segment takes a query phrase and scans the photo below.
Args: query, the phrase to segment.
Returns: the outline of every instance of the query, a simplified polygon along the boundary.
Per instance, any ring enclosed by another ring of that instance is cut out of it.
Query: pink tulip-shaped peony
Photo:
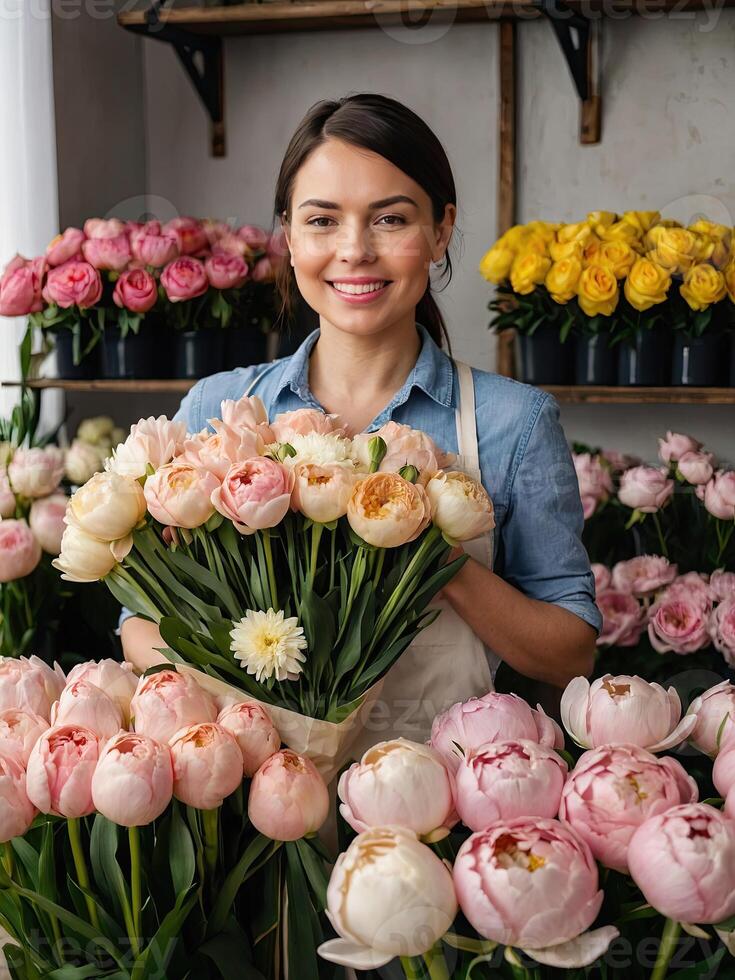
[[[75,665],[69,673],[67,679],[67,686],[83,680],[103,690],[117,705],[122,713],[123,727],[129,727],[130,721],[130,705],[138,685],[138,679],[134,673],[132,664],[125,662],[120,662],[110,659],[103,659],[99,661],[90,661]]]
[[[178,731],[169,743],[173,768],[174,785],[173,794],[178,800],[197,809],[210,810],[221,806],[225,798],[235,791],[242,781],[243,774],[241,751],[233,735],[216,723],[204,722]]]
[[[440,840],[457,821],[454,805],[451,777],[439,754],[428,746],[399,738],[394,740],[379,743],[372,747],[340,777],[337,793],[341,802],[340,812],[349,825],[359,833],[371,827],[394,825],[410,829],[420,836]]]
[[[209,283],[213,288],[224,290],[238,288],[245,283],[248,273],[248,265],[240,255],[217,254],[209,257],[205,260],[205,268]]]
[[[675,688],[670,687],[668,692],[658,684],[648,682],[637,676],[607,674],[590,683],[585,677],[578,677],[572,680],[564,691],[561,701],[561,715],[564,726],[577,744],[587,749],[615,743],[630,743],[655,752],[674,747],[688,737],[695,725],[696,717],[688,715],[681,719],[681,703]]]
[[[237,430],[218,419],[210,420],[216,431],[212,435],[206,430],[185,441],[183,453],[174,462],[179,465],[190,465],[207,471],[216,476],[216,486],[225,478],[231,467],[252,457],[262,455],[264,444],[260,435],[244,428]]]
[[[719,568],[711,573],[709,581],[709,589],[712,600],[718,602],[735,597],[735,572],[727,571],[723,568]]]
[[[112,237],[87,239],[82,245],[82,252],[85,260],[96,269],[120,272],[127,267],[132,257],[129,239],[126,233]]]
[[[103,238],[114,238],[125,232],[126,228],[125,222],[118,218],[103,219],[99,218],[90,218],[85,221],[83,228],[85,236],[92,239]]]
[[[324,780],[310,760],[288,749],[283,749],[271,756],[256,773],[252,780],[248,803],[248,815],[254,827],[266,836],[281,841],[295,840],[316,832],[326,820],[329,812],[329,795]]]
[[[98,761],[100,748],[99,741],[95,733],[81,726],[68,725],[51,728],[40,737],[32,750],[28,761],[26,787],[30,801],[43,813],[75,819],[91,814],[95,809],[91,794],[91,780]]]
[[[51,724],[56,727],[67,725],[77,725],[93,731],[102,742],[117,734],[124,726],[124,719],[119,705],[103,690],[87,680],[82,679],[67,683],[57,703],[52,706],[51,717]]]
[[[400,826],[372,828],[358,835],[337,859],[327,888],[327,916],[340,938],[326,941],[318,949],[319,955],[328,961],[360,970],[378,969],[396,957],[420,956],[430,950],[448,931],[457,914],[457,902],[449,868],[412,832]]]
[[[456,773],[456,809],[463,823],[473,831],[483,830],[497,820],[506,820],[522,816],[556,817],[568,766],[554,750],[529,740],[517,739],[490,743],[469,752],[461,762]]]
[[[151,310],[158,298],[158,287],[155,279],[146,269],[134,268],[123,272],[116,282],[113,294],[113,301],[117,306],[138,314],[144,314]]]
[[[32,499],[45,497],[57,490],[64,473],[64,452],[57,447],[49,446],[44,448],[17,449],[8,466],[8,476],[16,494]]]
[[[211,499],[216,510],[232,521],[241,534],[276,526],[289,510],[293,485],[293,475],[283,465],[265,457],[254,457],[230,469],[220,486],[213,491]]]
[[[605,866],[628,874],[627,857],[628,845],[635,830],[648,818],[680,804],[694,802],[698,799],[698,786],[677,761],[669,757],[659,758],[635,745],[606,745],[583,754],[570,774],[563,789],[559,814],[561,820],[569,824],[589,845],[595,858]]]
[[[256,396],[244,396],[237,400],[226,399],[221,402],[221,420],[227,425],[235,429],[249,429],[261,434],[266,443],[277,441],[268,423],[268,415],[262,400]]]
[[[731,736],[729,740],[722,744],[722,749],[718,754],[713,767],[712,774],[713,782],[719,794],[723,797],[727,797],[735,786],[735,739]]]
[[[163,234],[175,236],[179,245],[179,249],[183,256],[196,255],[203,253],[207,249],[208,241],[205,230],[201,222],[191,217],[183,216],[171,220],[164,225],[161,230]]]
[[[294,484],[292,500],[292,507],[308,518],[318,523],[327,523],[338,519],[346,514],[350,496],[359,477],[356,472],[338,464],[321,466],[316,464],[300,463],[294,469]]]
[[[687,452],[678,459],[677,468],[678,473],[687,482],[693,485],[700,485],[705,484],[712,478],[714,471],[714,457],[712,453],[698,452]]]
[[[648,819],[635,832],[628,847],[628,862],[631,875],[649,904],[666,917],[685,923],[715,923],[735,914],[735,823],[721,812],[706,804],[692,803],[675,807]]]
[[[215,722],[217,710],[211,696],[200,687],[192,676],[186,673],[179,673],[173,669],[166,669],[141,677],[130,707],[136,732],[141,732],[165,744],[181,729],[207,722]]]
[[[353,450],[358,460],[366,466],[370,461],[370,441],[376,436],[382,438],[386,445],[387,451],[380,464],[379,472],[396,473],[406,465],[414,466],[426,480],[442,469],[450,469],[455,460],[454,455],[442,453],[428,434],[422,431],[391,420],[373,433],[359,433],[353,441]]]
[[[599,456],[588,453],[572,454],[578,481],[580,497],[582,502],[584,518],[587,519],[593,515],[599,504],[606,502],[614,491],[610,469],[602,463]]]
[[[735,596],[732,596],[719,604],[710,615],[708,626],[708,632],[714,646],[723,656],[730,667],[735,666]]]
[[[169,747],[161,744],[146,735],[121,731],[104,746],[92,779],[92,796],[95,808],[112,822],[127,827],[147,825],[161,815],[171,801],[173,790],[173,769]]]
[[[170,262],[163,270],[160,280],[169,301],[173,303],[190,300],[202,295],[207,291],[209,285],[204,265],[200,260],[185,255]]]
[[[735,471],[729,471],[719,470],[711,480],[704,486],[703,497],[706,510],[718,519],[731,522],[735,517]]]
[[[24,520],[7,519],[0,521],[0,583],[10,582],[24,577],[32,573],[41,560],[42,552],[41,546]]]
[[[16,510],[16,498],[9,481],[6,466],[0,466],[0,518],[4,519],[14,517]]]
[[[42,257],[27,261],[19,256],[6,267],[0,280],[0,316],[25,316],[31,313],[40,312],[43,308],[42,286],[46,268],[46,261]]]
[[[77,260],[81,255],[81,248],[86,236],[82,230],[74,227],[69,227],[61,234],[56,236],[48,245],[46,251],[46,258],[49,266],[55,267],[73,259]]]
[[[563,734],[556,723],[544,713],[540,705],[534,710],[518,695],[490,692],[480,698],[472,698],[465,702],[457,703],[435,718],[432,726],[430,744],[439,753],[450,770],[455,772],[460,763],[462,755],[487,743],[509,739],[527,739],[552,748],[563,748],[564,742]]]
[[[648,636],[652,646],[659,653],[673,652],[677,654],[689,654],[710,645],[710,638],[708,630],[708,610],[704,609],[696,597],[690,597],[678,590],[672,594],[668,591],[649,608]]]
[[[243,775],[250,779],[264,762],[281,747],[281,739],[266,710],[260,705],[254,702],[240,702],[222,709],[217,719],[217,723],[235,737],[243,757]]]
[[[176,461],[159,468],[145,483],[144,492],[149,512],[154,519],[164,524],[191,529],[201,526],[213,515],[214,509],[211,499],[213,493],[220,486],[220,482],[214,474],[205,469]]]
[[[67,681],[60,667],[56,663],[53,669],[37,657],[26,658],[0,657],[0,711],[12,708],[22,710],[49,719],[52,704],[57,701]]]
[[[274,441],[281,443],[288,443],[295,436],[304,436],[313,433],[325,435],[333,434],[344,436],[345,430],[338,415],[324,413],[316,409],[301,409],[277,414],[271,425]]]
[[[43,297],[49,303],[53,303],[64,309],[75,307],[83,309],[95,306],[102,296],[102,282],[99,271],[86,261],[70,261],[49,271],[43,291]]]
[[[589,847],[571,828],[554,820],[535,817],[520,817],[515,819],[498,821],[486,829],[473,834],[461,847],[454,866],[454,882],[460,906],[465,916],[481,936],[499,943],[524,949],[544,963],[543,951],[571,942],[585,932],[597,917],[604,895],[598,886],[598,871]],[[597,949],[595,932],[585,937],[591,962],[603,952],[617,931],[603,932],[601,949]]]
[[[179,252],[178,239],[174,233],[161,234],[161,228],[159,223],[151,223],[130,236],[132,254],[134,259],[144,265],[157,269],[164,267],[178,257]]]
[[[685,454],[698,452],[703,445],[692,437],[685,434],[676,433],[668,431],[665,438],[659,438],[659,457],[664,463],[675,462],[681,459]]]
[[[666,557],[652,555],[640,555],[628,560],[619,562],[612,568],[612,588],[620,592],[628,593],[641,598],[651,595],[663,587],[669,585],[676,577],[678,568],[676,564],[671,564]]]
[[[723,745],[732,738],[735,738],[735,686],[726,680],[710,688],[692,702],[687,713],[695,719],[695,725],[689,737],[690,743],[698,750],[714,759]]]
[[[633,595],[611,589],[598,593],[596,603],[603,617],[602,631],[596,641],[598,646],[637,646],[644,627],[645,610]]]
[[[618,495],[620,502],[633,509],[645,513],[656,513],[668,503],[674,492],[674,481],[668,478],[668,470],[643,465],[632,468],[622,473]]]
[[[0,755],[0,843],[5,843],[16,837],[23,837],[30,827],[36,815],[36,809],[28,797],[26,786],[26,773],[23,766],[13,757]]]
[[[592,563],[591,568],[594,577],[596,596],[611,587],[611,570],[605,565],[601,563]]]
[[[169,462],[182,451],[187,436],[185,423],[173,421],[162,415],[157,418],[151,417],[143,419],[131,426],[130,433],[125,442],[117,446],[111,459],[106,463],[106,470],[137,479],[147,475],[147,469],[149,465],[155,470]]]
[[[65,494],[53,494],[47,497],[34,500],[32,504],[29,516],[30,528],[45,553],[56,556],[60,553],[63,534],[65,527],[64,521],[68,500]]]
[[[8,708],[0,712],[0,756],[12,755],[17,758],[25,769],[31,751],[39,737],[50,727],[48,720],[32,712],[16,708]]]

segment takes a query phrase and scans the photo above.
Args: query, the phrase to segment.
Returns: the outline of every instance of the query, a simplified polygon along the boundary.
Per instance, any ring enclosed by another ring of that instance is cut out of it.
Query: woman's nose
[[[339,229],[336,246],[337,257],[342,260],[352,262],[369,261],[375,258],[376,254],[368,228],[361,225],[349,225],[345,224]]]

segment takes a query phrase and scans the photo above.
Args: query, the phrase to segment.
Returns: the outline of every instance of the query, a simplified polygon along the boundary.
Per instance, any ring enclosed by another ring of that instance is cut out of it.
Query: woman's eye
[[[406,222],[403,216],[395,214],[391,215],[387,215],[383,216],[379,219],[381,221],[386,220],[390,224],[400,225],[404,225]]]
[[[326,224],[318,224],[318,222],[328,222],[333,219],[326,217],[316,217],[310,220],[306,223],[311,226],[321,228],[325,228],[329,226]]]

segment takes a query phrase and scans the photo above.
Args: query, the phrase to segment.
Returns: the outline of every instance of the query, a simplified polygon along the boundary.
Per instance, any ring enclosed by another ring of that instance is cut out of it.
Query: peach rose
[[[629,469],[622,474],[618,497],[621,502],[627,506],[643,513],[656,513],[668,503],[674,492],[674,481],[668,478],[668,471],[664,468],[657,468],[643,465]]]
[[[193,299],[204,294],[209,286],[204,264],[197,259],[187,255],[183,256],[170,262],[164,269],[161,275],[160,281],[170,302],[174,303]]]
[[[115,285],[113,293],[113,301],[118,307],[127,309],[134,313],[145,314],[154,306],[158,298],[158,289],[154,277],[144,269],[129,269],[120,276]]]
[[[395,473],[377,472],[356,483],[348,503],[347,514],[348,521],[353,530],[368,543],[378,547],[388,548],[401,546],[417,538],[431,521],[431,507],[429,499],[423,487],[410,483]]]

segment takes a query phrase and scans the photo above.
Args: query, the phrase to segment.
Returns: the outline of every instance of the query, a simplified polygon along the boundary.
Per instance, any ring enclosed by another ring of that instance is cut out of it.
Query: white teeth
[[[382,288],[385,284],[385,281],[366,284],[332,283],[334,288],[341,292],[353,294],[360,294],[372,292]]]

